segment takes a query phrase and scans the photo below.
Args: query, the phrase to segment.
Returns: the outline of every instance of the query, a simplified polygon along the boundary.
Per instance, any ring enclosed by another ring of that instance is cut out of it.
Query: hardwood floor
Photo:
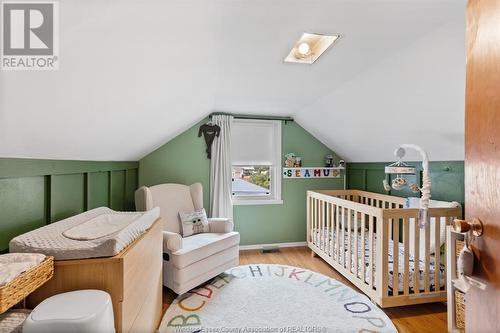
[[[409,306],[384,309],[385,313],[391,318],[400,333],[413,332],[421,333],[426,332],[432,333],[447,332],[446,304],[440,303],[430,303],[421,305]],[[240,265],[263,263],[276,264],[282,264],[304,268],[321,273],[327,276],[334,278],[359,291],[358,289],[319,257],[312,257],[310,250],[306,247],[301,247],[297,248],[291,248],[281,249],[280,252],[264,254],[256,250],[240,252]],[[165,311],[175,297],[174,293],[164,287],[164,299],[163,310]]]

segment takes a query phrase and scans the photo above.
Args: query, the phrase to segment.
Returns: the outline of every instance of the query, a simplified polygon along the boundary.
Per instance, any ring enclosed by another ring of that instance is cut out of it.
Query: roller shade
[[[232,165],[275,165],[280,163],[280,151],[277,147],[281,140],[281,121],[239,120],[235,120],[231,129]]]

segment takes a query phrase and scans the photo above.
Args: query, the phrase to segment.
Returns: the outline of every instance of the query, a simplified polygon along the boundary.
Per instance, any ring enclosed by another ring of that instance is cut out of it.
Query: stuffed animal
[[[296,162],[296,155],[293,153],[289,153],[285,155],[285,167],[290,167],[290,168],[295,166]]]

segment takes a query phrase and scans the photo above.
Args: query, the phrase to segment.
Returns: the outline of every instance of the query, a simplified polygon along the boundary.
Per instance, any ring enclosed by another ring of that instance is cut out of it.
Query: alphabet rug
[[[226,332],[230,333],[253,332],[290,332],[294,333],[339,332],[397,332],[396,328],[384,312],[363,295],[342,283],[319,273],[300,268],[283,265],[261,264],[254,264],[235,267],[221,274],[206,284],[177,297],[164,314],[158,333],[177,332]]]

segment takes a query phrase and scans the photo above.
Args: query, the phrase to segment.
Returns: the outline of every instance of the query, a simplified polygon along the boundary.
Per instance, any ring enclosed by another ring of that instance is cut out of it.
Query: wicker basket
[[[465,298],[465,294],[457,290],[455,290],[455,324],[458,329],[459,329],[463,332],[465,328],[465,304],[466,300]]]
[[[42,285],[52,277],[54,269],[53,258],[48,256],[37,266],[21,274],[13,280],[0,288],[0,314],[4,312],[21,301],[32,292]]]
[[[465,246],[465,242],[461,240],[456,239],[455,242],[455,262],[458,262],[458,259],[461,251]],[[459,275],[458,270],[458,266],[457,264],[457,269],[456,274],[458,278]]]

